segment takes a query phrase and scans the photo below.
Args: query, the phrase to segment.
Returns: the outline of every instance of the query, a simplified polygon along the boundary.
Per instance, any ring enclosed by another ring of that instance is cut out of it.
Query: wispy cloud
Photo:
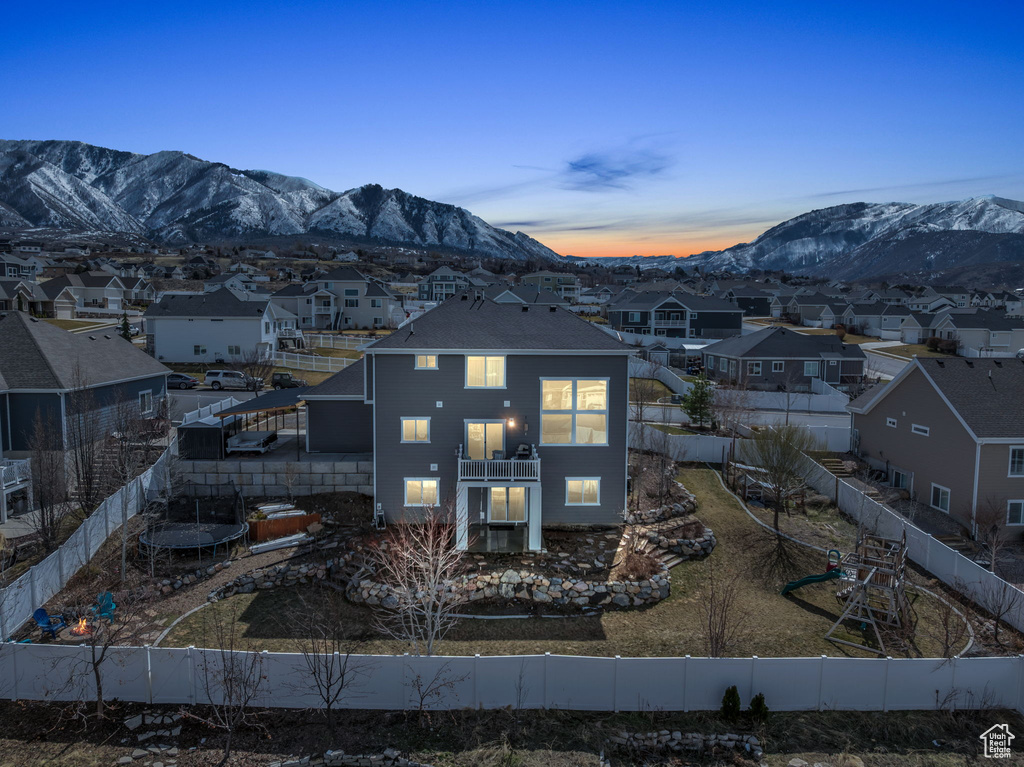
[[[813,199],[907,190],[917,190],[940,189],[957,185],[983,182],[1002,181],[1017,179],[1021,178],[1024,174],[1018,173],[991,175],[940,180],[912,183],[824,192],[808,195]]]
[[[672,159],[664,152],[647,149],[622,148],[613,150],[587,153],[567,162],[565,168],[561,173],[561,183],[565,188],[583,191],[600,191],[630,189],[636,182],[660,176],[672,166]]]

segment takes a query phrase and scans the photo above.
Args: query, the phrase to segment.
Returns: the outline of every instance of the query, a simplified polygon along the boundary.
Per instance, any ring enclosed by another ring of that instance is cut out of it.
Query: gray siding
[[[45,423],[60,423],[61,415],[60,397],[56,394],[10,393],[8,396],[10,420],[9,424],[10,440],[9,445],[4,448],[12,452],[27,451],[33,428],[37,410]]]
[[[330,428],[320,428],[310,431],[309,440],[309,448],[311,452],[338,453],[367,453],[373,450],[372,419],[374,407],[357,400],[321,401],[312,400],[307,402],[307,419],[308,423],[330,424]]]
[[[465,357],[460,354],[440,354],[438,370],[414,370],[414,356],[410,355],[374,355],[376,368],[375,497],[392,521],[402,518],[404,511],[404,477],[438,477],[441,500],[454,499],[457,481],[457,449],[465,442],[464,419],[516,419],[516,428],[506,431],[506,452],[522,442],[536,444],[541,461],[543,524],[618,524],[625,496],[627,407],[626,403],[627,357],[565,356],[556,355],[507,356],[505,389],[465,390]],[[609,446],[540,446],[540,377],[609,377]],[[565,506],[565,477],[601,477],[601,506],[571,507]],[[402,444],[400,430],[402,417],[427,417],[431,418],[430,444]]]

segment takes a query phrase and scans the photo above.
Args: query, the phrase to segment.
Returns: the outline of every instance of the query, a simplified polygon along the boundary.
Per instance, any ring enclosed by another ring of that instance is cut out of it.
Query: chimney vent
[[[529,310],[529,306],[525,304],[522,307],[522,312],[528,312]]]

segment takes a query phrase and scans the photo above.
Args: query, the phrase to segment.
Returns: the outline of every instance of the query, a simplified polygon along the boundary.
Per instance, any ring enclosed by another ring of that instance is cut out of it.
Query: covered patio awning
[[[254,397],[217,413],[218,417],[223,418],[234,415],[240,415],[287,410],[305,404],[303,397],[310,387],[300,387],[270,391],[266,394]]]

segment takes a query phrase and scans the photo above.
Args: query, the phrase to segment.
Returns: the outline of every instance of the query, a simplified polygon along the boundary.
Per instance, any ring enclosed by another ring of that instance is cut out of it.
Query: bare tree
[[[816,449],[818,445],[810,431],[802,427],[790,425],[778,425],[758,430],[747,444],[749,461],[761,470],[761,478],[770,493],[774,515],[773,529],[779,533],[780,513],[788,511],[788,499],[805,484],[801,470],[805,459],[805,453]]]
[[[951,600],[950,595],[937,597],[936,615],[935,620],[924,622],[924,632],[939,645],[941,657],[948,659],[959,655],[963,648],[970,631],[966,617]]]
[[[1000,628],[1009,614],[1018,612],[1024,605],[1024,594],[1016,587],[997,577],[993,576],[985,580],[970,584],[957,584],[956,589],[962,593],[969,594],[975,594],[975,602],[985,609],[990,615],[992,619],[993,641],[1002,646],[999,634]]]
[[[227,614],[204,620],[203,632],[211,637],[204,643],[209,647],[218,648],[202,650],[198,670],[203,690],[208,703],[205,716],[199,714],[195,708],[183,709],[182,714],[225,733],[223,753],[217,767],[223,767],[231,758],[234,734],[240,729],[254,723],[254,708],[263,690],[266,680],[263,665],[263,655],[242,641],[234,609]]]
[[[397,639],[410,643],[415,654],[432,655],[436,645],[458,621],[457,612],[469,596],[459,583],[465,571],[463,552],[456,547],[453,525],[448,521],[450,514],[443,514],[435,507],[426,507],[422,521],[404,523],[394,526],[370,554],[369,563],[388,590],[377,613],[377,624],[381,631]]]
[[[241,355],[231,361],[231,367],[243,373],[253,380],[261,380],[266,383],[271,381],[274,366],[273,353],[264,351],[257,348],[243,350]]]
[[[658,407],[658,399],[662,386],[656,377],[656,364],[651,362],[643,362],[639,366],[635,376],[630,378],[630,390],[629,399],[631,416],[636,423],[641,424],[646,422],[650,416],[651,410]]]
[[[301,626],[301,634],[295,643],[297,652],[301,654],[309,675],[309,681],[322,702],[329,731],[333,738],[335,731],[334,709],[342,701],[356,696],[367,670],[359,659],[352,655],[358,652],[362,642],[362,636],[351,637],[348,628],[348,622],[339,608],[339,598],[329,595],[325,598],[310,599],[300,593],[297,608],[292,611],[291,624]],[[307,691],[311,685],[305,682],[301,687]]]
[[[1004,546],[1015,537],[1015,533],[1007,525],[1007,499],[994,496],[987,496],[977,510],[975,515],[976,539],[982,543],[987,548],[990,560],[989,569],[995,574],[998,557]]]
[[[410,666],[409,680],[408,684],[415,699],[418,726],[422,727],[426,724],[428,710],[431,703],[440,700],[460,683],[466,679],[467,675],[457,676],[453,674],[450,662],[445,662],[439,666],[430,677],[417,673],[417,669]]]
[[[722,657],[735,647],[745,636],[745,617],[738,603],[738,580],[734,578],[724,578],[718,574],[714,559],[708,558],[707,563],[707,578],[698,602],[700,610],[700,627],[705,650],[709,657]]]
[[[65,444],[70,456],[73,472],[74,487],[80,512],[85,517],[93,511],[102,499],[103,483],[99,459],[104,433],[102,419],[98,403],[92,390],[88,388],[86,379],[80,367],[76,367],[72,374],[73,389],[66,395],[66,433]]]
[[[733,387],[727,388],[719,386],[715,388],[714,393],[712,407],[715,419],[721,428],[735,432],[738,426],[743,425],[753,408],[751,403],[752,399],[751,393],[745,389]]]
[[[45,552],[49,553],[57,547],[63,525],[72,508],[66,472],[65,454],[60,443],[61,430],[59,420],[52,415],[45,415],[37,408],[33,421],[33,428],[28,440],[28,449],[32,466],[31,479],[33,497],[36,504],[35,513],[28,516],[34,531],[38,536]]]

